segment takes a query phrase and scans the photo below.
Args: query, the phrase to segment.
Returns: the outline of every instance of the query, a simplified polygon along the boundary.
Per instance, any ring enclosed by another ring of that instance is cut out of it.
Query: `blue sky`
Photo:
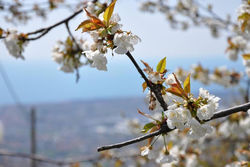
[[[31,42],[25,50],[24,55],[26,59],[25,61],[15,59],[9,55],[2,41],[0,43],[0,59],[7,72],[12,83],[22,103],[34,103],[55,102],[79,99],[112,98],[116,97],[143,96],[141,88],[142,80],[125,55],[115,55],[113,58],[110,53],[107,55],[108,59],[108,72],[100,72],[95,69],[87,67],[81,68],[80,73],[81,77],[79,83],[75,84],[75,76],[72,74],[66,74],[57,70],[58,65],[51,60],[51,51],[54,44],[58,39],[65,40],[67,33],[64,26],[60,26],[41,39]],[[240,61],[233,63],[228,60],[224,52],[226,47],[226,34],[222,34],[221,38],[215,39],[210,36],[209,30],[200,28],[192,28],[187,31],[176,31],[170,28],[164,17],[160,14],[151,14],[143,13],[138,10],[140,1],[128,0],[118,0],[115,12],[119,13],[121,17],[124,30],[129,30],[141,37],[142,42],[136,46],[133,54],[137,61],[142,59],[154,66],[163,57],[167,56],[167,68],[173,71],[176,67],[183,66],[187,68],[194,63],[200,62],[209,67],[225,64],[230,67],[237,69],[243,69]],[[51,14],[46,22],[39,19],[34,19],[27,25],[18,26],[18,31],[27,32],[44,27],[60,20],[70,15],[70,12],[62,10]],[[203,0],[204,3],[210,2],[215,4],[215,9],[222,17],[227,13],[234,14],[240,2],[233,0]],[[0,76],[0,105],[12,104],[13,100],[5,86],[2,78]],[[81,13],[78,17],[70,22],[71,29],[74,30],[77,26],[85,17]],[[4,24],[0,25],[4,28],[11,28],[13,25]],[[73,32],[77,36],[83,36],[78,32]],[[220,89],[220,87],[213,87],[213,89]],[[3,24],[4,21],[0,20]]]

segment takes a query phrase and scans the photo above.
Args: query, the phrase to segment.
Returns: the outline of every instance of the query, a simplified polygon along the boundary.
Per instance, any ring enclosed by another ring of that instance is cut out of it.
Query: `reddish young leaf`
[[[165,90],[168,92],[180,97],[182,97],[182,91],[179,91],[181,90],[177,87],[179,86],[172,87],[174,86],[171,87]]]
[[[86,20],[84,21],[77,27],[75,31],[80,30],[78,29],[82,29],[82,32],[86,32],[95,30],[100,28],[101,27],[95,24],[90,20]]]
[[[182,89],[182,87],[179,81],[174,73],[171,74],[173,74],[178,87]]]
[[[90,19],[92,22],[93,23],[98,26],[103,27],[105,27],[104,23],[98,18],[92,15],[84,8],[85,11],[88,17],[90,17]]]
[[[141,61],[144,65],[144,66],[147,68],[143,70],[147,73],[153,72],[153,69],[147,64],[149,63],[147,63],[142,60]]]

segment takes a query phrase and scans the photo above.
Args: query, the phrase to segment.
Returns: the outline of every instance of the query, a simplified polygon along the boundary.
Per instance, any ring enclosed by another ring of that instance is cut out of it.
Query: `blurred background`
[[[64,40],[68,35],[64,26],[59,26],[40,39],[29,43],[24,52],[25,60],[17,59],[10,56],[2,41],[0,45],[0,119],[4,126],[3,137],[0,148],[17,152],[30,153],[30,113],[33,108],[36,112],[36,150],[37,154],[56,159],[62,159],[70,157],[79,157],[90,155],[97,155],[96,148],[102,145],[129,139],[133,136],[127,126],[130,119],[138,118],[142,121],[147,121],[137,113],[137,108],[147,113],[148,109],[144,101],[145,93],[143,93],[141,85],[143,81],[129,60],[125,55],[107,54],[108,64],[108,71],[104,72],[88,67],[80,68],[80,80],[76,83],[74,74],[67,74],[57,70],[58,66],[51,58],[51,51],[57,40]],[[230,69],[241,71],[245,70],[240,59],[234,63],[228,59],[225,53],[227,46],[227,32],[222,32],[219,38],[213,38],[208,29],[201,27],[193,27],[185,31],[172,29],[162,14],[158,13],[146,13],[139,10],[141,1],[127,0],[118,0],[114,11],[120,15],[124,30],[128,30],[139,36],[143,41],[134,47],[133,55],[137,61],[143,60],[155,68],[160,59],[167,56],[167,68],[171,73],[178,67],[189,68],[192,64],[200,63],[205,67],[211,69],[218,66],[225,65]],[[11,24],[6,22],[0,13],[1,27],[5,29],[15,28],[20,32],[30,32],[62,20],[73,12],[63,8],[51,12],[46,20],[34,17],[30,22],[23,24]],[[231,14],[232,20],[236,20],[236,14],[235,9],[240,5],[240,1],[230,0],[202,0],[204,4],[210,3],[214,5],[214,11],[223,18],[227,14]],[[203,85],[199,82],[191,80],[192,93],[197,94],[199,87],[204,87],[217,96],[228,99],[233,95],[237,97],[239,88],[225,88],[215,84]],[[82,33],[74,31],[80,22],[86,18],[83,12],[70,22],[70,27],[75,36],[87,38]],[[0,163],[4,166],[15,166],[19,163],[28,163],[24,160],[0,157]],[[33,3],[28,0],[23,3]],[[231,103],[226,100],[225,105]]]

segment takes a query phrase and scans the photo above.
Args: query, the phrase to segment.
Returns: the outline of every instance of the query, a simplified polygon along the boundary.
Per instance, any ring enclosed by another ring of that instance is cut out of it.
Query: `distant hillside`
[[[137,113],[138,108],[145,112],[149,112],[143,98],[137,98],[109,99],[82,101],[77,101],[57,103],[52,103],[35,105],[37,112],[38,153],[48,157],[59,158],[70,157],[74,157],[92,154],[96,154],[96,147],[106,144],[109,144],[131,138],[129,131],[129,129],[124,126],[126,122],[126,118],[139,118],[143,121],[148,121]],[[31,106],[26,106],[27,112],[24,112],[15,106],[7,106],[3,107],[0,107],[0,119],[4,125],[4,139],[2,143],[0,143],[0,148],[20,152],[29,152],[29,110]],[[221,106],[227,106],[232,103],[232,99],[240,100],[238,95],[232,95],[228,94],[220,94],[220,97],[223,97],[224,104]]]
[[[125,121],[124,116],[128,118],[132,118],[139,115],[137,113],[137,108],[147,112],[147,108],[142,98],[125,98],[123,99],[95,100],[87,101],[80,101],[66,102],[54,104],[46,104],[36,105],[37,113],[37,124],[38,146],[38,152],[47,156],[62,157],[82,155],[92,153],[96,153],[96,148],[101,145],[119,141],[129,137],[128,133],[129,131],[118,125],[122,125]],[[27,109],[27,113],[25,113],[14,106],[0,107],[0,117],[5,127],[4,141],[0,144],[0,148],[8,149],[14,151],[29,152],[29,123],[28,106]]]

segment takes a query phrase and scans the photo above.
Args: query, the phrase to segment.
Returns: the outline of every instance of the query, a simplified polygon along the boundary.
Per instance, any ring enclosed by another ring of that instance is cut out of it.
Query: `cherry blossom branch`
[[[233,26],[237,25],[235,24],[237,23],[234,23],[228,20],[226,20],[222,18],[216,13],[211,9],[210,11],[207,7],[206,7],[202,5],[202,4],[197,1],[193,2],[199,7],[204,10],[210,14],[212,18],[216,19],[224,23],[225,25],[230,24]]]
[[[81,10],[79,10],[74,13],[68,17],[48,27],[37,30],[36,31],[27,33],[27,35],[31,35],[41,33],[39,36],[31,38],[27,38],[26,40],[36,40],[47,34],[49,31],[58,26],[62,24],[64,24],[75,17],[76,16],[82,12],[82,8]]]
[[[250,102],[249,102],[247,103],[246,103],[230,108],[222,110],[219,110],[221,111],[215,113],[211,119],[204,121],[207,122],[214,119],[225,117],[238,112],[247,112],[250,108]]]
[[[161,106],[164,110],[164,111],[167,110],[167,105],[164,100],[161,93],[161,89],[160,85],[155,84],[149,81],[147,77],[146,77],[144,73],[137,63],[135,59],[133,57],[130,52],[127,52],[126,54],[132,62],[139,73],[144,80],[147,84],[147,85],[150,89],[155,95]]]
[[[163,134],[165,134],[174,130],[169,128],[166,123],[164,124],[163,124],[161,128],[158,130],[152,133],[147,134],[143,136],[126,141],[120,143],[109,145],[104,146],[97,148],[97,151],[100,152],[106,150],[117,148],[119,148],[136,143],[150,138],[156,136]],[[234,113],[241,112],[248,112],[246,111],[250,109],[250,102],[230,108],[218,111],[214,115],[211,119],[204,121],[206,122],[219,118],[225,117],[230,115]]]

